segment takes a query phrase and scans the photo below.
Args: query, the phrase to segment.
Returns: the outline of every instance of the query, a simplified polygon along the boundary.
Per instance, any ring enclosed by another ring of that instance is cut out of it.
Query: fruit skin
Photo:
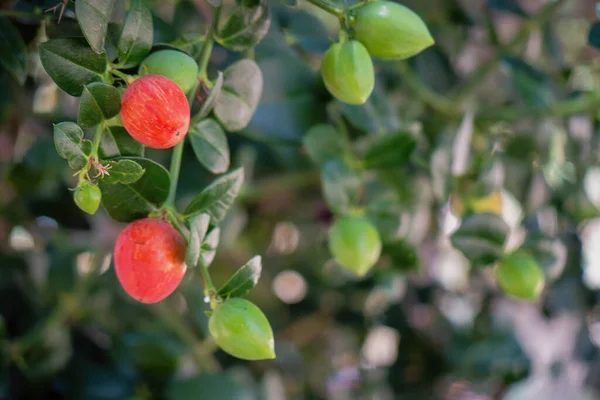
[[[168,296],[177,288],[184,276],[186,269],[185,259],[186,253],[186,242],[179,232],[166,222],[148,218],[133,221],[119,234],[114,249],[114,256],[115,268],[118,279],[124,290],[134,299],[147,304],[159,302]]]
[[[360,42],[353,40],[342,43],[337,43],[331,46],[326,52],[323,58],[321,66],[321,74],[325,85],[330,93],[335,97],[341,101],[350,104],[364,104],[372,93],[375,81],[374,68],[371,58],[366,48]]]
[[[198,75],[198,66],[193,58],[186,54],[180,51],[167,49],[158,51],[151,54],[141,63],[138,70],[138,75],[143,76],[150,74],[157,74],[168,78],[175,82],[182,90],[186,94],[192,89],[197,81]]]
[[[381,241],[379,233],[373,224],[363,217],[349,216],[340,218],[336,221],[330,230],[329,235],[329,248],[336,261],[341,265],[360,276],[364,276],[373,265],[378,261],[381,251]]]
[[[372,56],[382,59],[405,59],[415,55],[434,44],[434,40],[422,19],[410,9],[398,3],[387,1],[376,1],[357,8],[351,23],[354,33],[354,38],[363,44]]]
[[[238,298],[230,298],[217,306],[209,319],[209,330],[217,345],[225,352],[240,359],[251,360],[271,359],[275,358],[273,333],[270,324],[261,310],[254,304],[244,299]]]
[[[122,105],[120,114],[124,127],[133,138],[144,145],[158,149],[170,148],[183,140],[188,131],[190,120],[190,111],[187,99],[184,93],[176,83],[169,79],[160,75],[152,74],[138,78],[128,86],[121,98]]]
[[[92,183],[88,181],[82,181],[77,187],[75,191],[74,198],[76,204],[80,209],[89,214],[95,214],[100,204],[102,196],[101,190],[97,186]]]
[[[500,262],[496,269],[496,277],[498,285],[506,294],[519,299],[533,301],[537,299],[544,288],[545,282],[545,277],[543,271],[533,257],[523,251],[510,254],[504,257]]]

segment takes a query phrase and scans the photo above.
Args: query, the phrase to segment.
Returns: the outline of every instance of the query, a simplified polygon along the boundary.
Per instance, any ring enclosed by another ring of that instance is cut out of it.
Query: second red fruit
[[[184,139],[189,127],[190,119],[190,110],[186,96],[179,86],[169,79],[160,75],[147,75],[137,79],[128,86],[122,96],[121,119],[125,128],[132,137],[139,142],[149,147],[160,149],[172,147]]]
[[[177,288],[184,276],[186,269],[185,259],[186,255],[186,242],[179,232],[166,222],[149,218],[145,218],[131,223],[119,234],[114,250],[114,262],[117,276],[124,290],[133,298],[143,303],[155,303],[162,300],[168,296]]]

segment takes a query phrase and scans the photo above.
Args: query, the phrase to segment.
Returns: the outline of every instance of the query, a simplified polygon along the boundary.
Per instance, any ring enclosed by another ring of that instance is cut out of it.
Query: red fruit
[[[119,235],[115,245],[114,254],[115,267],[117,276],[124,290],[133,298],[143,303],[155,303],[162,300],[171,294],[179,285],[186,271],[185,259],[186,255],[186,244],[184,238],[168,223],[158,220],[147,218],[130,223]]]
[[[167,78],[160,75],[147,75],[137,79],[129,85],[123,94],[121,100],[122,104],[120,114],[124,127],[135,140],[149,147],[160,149],[172,147],[183,140],[188,131],[190,120],[190,111],[188,102],[184,93],[176,83]]]

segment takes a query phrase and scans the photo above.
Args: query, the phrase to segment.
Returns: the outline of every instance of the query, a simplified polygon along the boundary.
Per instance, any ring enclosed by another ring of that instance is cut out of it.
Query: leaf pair
[[[216,40],[223,46],[231,50],[239,52],[245,51],[259,43],[267,33],[269,28],[271,19],[269,9],[266,0],[242,0],[230,16],[223,27],[218,30]]]

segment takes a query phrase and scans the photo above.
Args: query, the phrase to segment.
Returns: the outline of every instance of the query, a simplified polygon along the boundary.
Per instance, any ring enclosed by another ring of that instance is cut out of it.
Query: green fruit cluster
[[[374,87],[374,69],[371,56],[386,60],[405,59],[415,55],[434,44],[434,40],[422,19],[410,9],[398,3],[387,1],[373,1],[349,10],[347,29],[341,35],[342,39],[339,43],[335,43],[328,49],[323,58],[321,68],[321,74],[326,87],[332,95],[341,101],[350,104],[364,104],[370,96]],[[348,34],[352,39],[347,39]]]

